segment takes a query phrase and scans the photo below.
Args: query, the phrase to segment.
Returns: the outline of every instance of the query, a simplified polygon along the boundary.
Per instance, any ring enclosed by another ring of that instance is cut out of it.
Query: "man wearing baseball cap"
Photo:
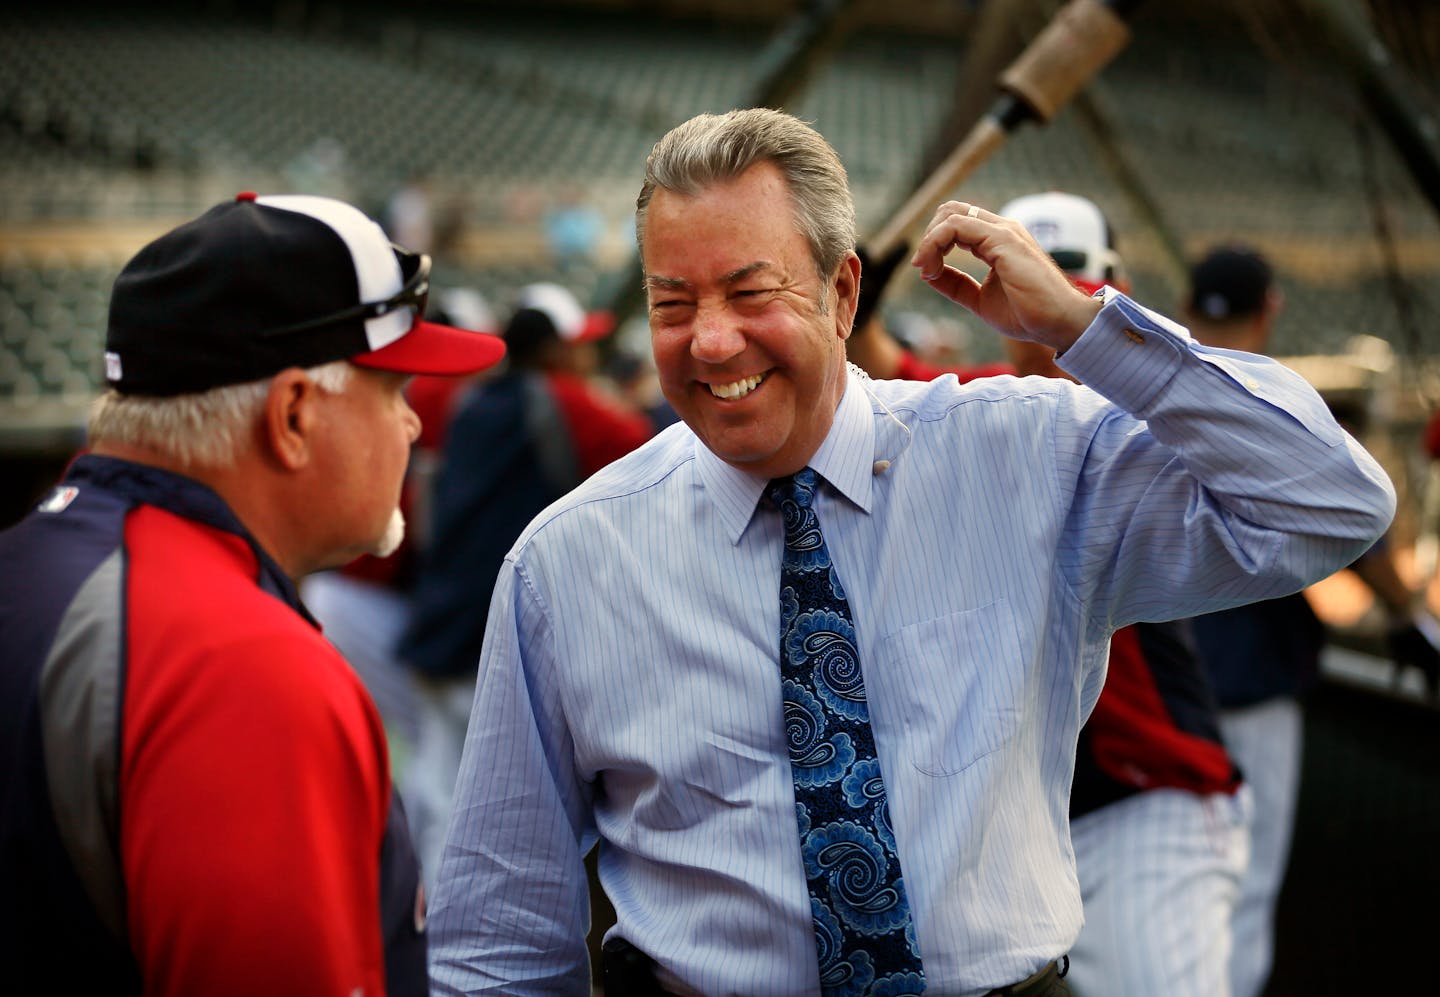
[[[1085,916],[1084,926],[1070,949],[1068,982],[1078,995],[1224,993],[1231,947],[1231,920],[1247,850],[1246,793],[1241,790],[1241,774],[1222,744],[1215,698],[1188,620],[1128,624],[1112,634],[1105,683],[1079,736],[1069,804],[1071,840]],[[1109,221],[1095,201],[1066,191],[1049,190],[1016,197],[996,213],[1021,223],[1075,285],[1092,294],[1107,286],[1128,292],[1128,282]],[[1065,378],[1048,346],[1006,338],[1005,348],[1015,373]]]
[[[1302,768],[1305,698],[1318,682],[1326,630],[1302,592],[1198,616],[1194,622],[1197,639],[1217,692],[1223,736],[1254,791],[1250,859],[1243,877],[1233,919],[1234,950],[1230,962],[1230,992],[1236,997],[1254,997],[1264,991],[1273,967],[1276,912],[1289,860]],[[1254,247],[1236,242],[1214,246],[1192,264],[1183,312],[1194,339],[1207,346],[1265,354],[1285,300],[1269,259]],[[1348,566],[1370,590],[1389,618],[1388,647],[1397,669],[1417,667],[1440,695],[1440,626],[1421,592],[1412,591],[1398,572],[1387,535]]]
[[[418,421],[401,394],[409,374],[478,371],[501,358],[499,340],[423,321],[430,259],[393,246],[378,225],[350,205],[321,197],[242,195],[155,239],[126,265],[114,284],[106,342],[107,391],[91,410],[89,448],[23,523],[0,535],[0,902],[0,958],[18,992],[373,994],[425,993],[424,896],[399,799],[392,792],[381,720],[358,678],[322,636],[296,595],[295,580],[312,571],[396,546],[404,533],[396,502]]]

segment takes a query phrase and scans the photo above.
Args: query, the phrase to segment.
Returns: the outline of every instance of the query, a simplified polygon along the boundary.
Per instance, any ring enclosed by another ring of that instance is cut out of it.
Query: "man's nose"
[[[696,359],[711,363],[725,362],[744,350],[746,342],[736,317],[726,309],[717,307],[703,308],[698,310],[693,327],[691,353]]]

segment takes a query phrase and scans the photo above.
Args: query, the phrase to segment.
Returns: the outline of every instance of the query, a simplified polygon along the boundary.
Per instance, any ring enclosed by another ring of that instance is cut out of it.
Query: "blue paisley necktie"
[[[786,732],[795,787],[797,817],[817,944],[822,992],[828,997],[859,995],[897,997],[924,992],[924,978],[874,742],[850,609],[812,507],[817,475],[808,468],[770,483],[766,494],[783,513],[785,540],[781,577],[781,661]]]

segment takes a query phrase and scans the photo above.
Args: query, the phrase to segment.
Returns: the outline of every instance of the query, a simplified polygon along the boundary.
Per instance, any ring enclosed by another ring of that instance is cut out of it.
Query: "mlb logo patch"
[[[58,486],[48,497],[39,504],[38,511],[48,513],[58,513],[66,509],[78,495],[79,489],[73,486]]]

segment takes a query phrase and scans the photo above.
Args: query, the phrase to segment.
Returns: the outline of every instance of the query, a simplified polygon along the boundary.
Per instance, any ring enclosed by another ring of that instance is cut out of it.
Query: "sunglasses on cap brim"
[[[414,320],[420,320],[425,314],[430,286],[431,257],[427,254],[410,252],[392,244],[393,249],[400,264],[403,284],[397,293],[384,301],[359,304],[318,318],[260,333],[262,339],[290,335],[357,319],[366,320],[386,315],[402,307],[412,307]]]

